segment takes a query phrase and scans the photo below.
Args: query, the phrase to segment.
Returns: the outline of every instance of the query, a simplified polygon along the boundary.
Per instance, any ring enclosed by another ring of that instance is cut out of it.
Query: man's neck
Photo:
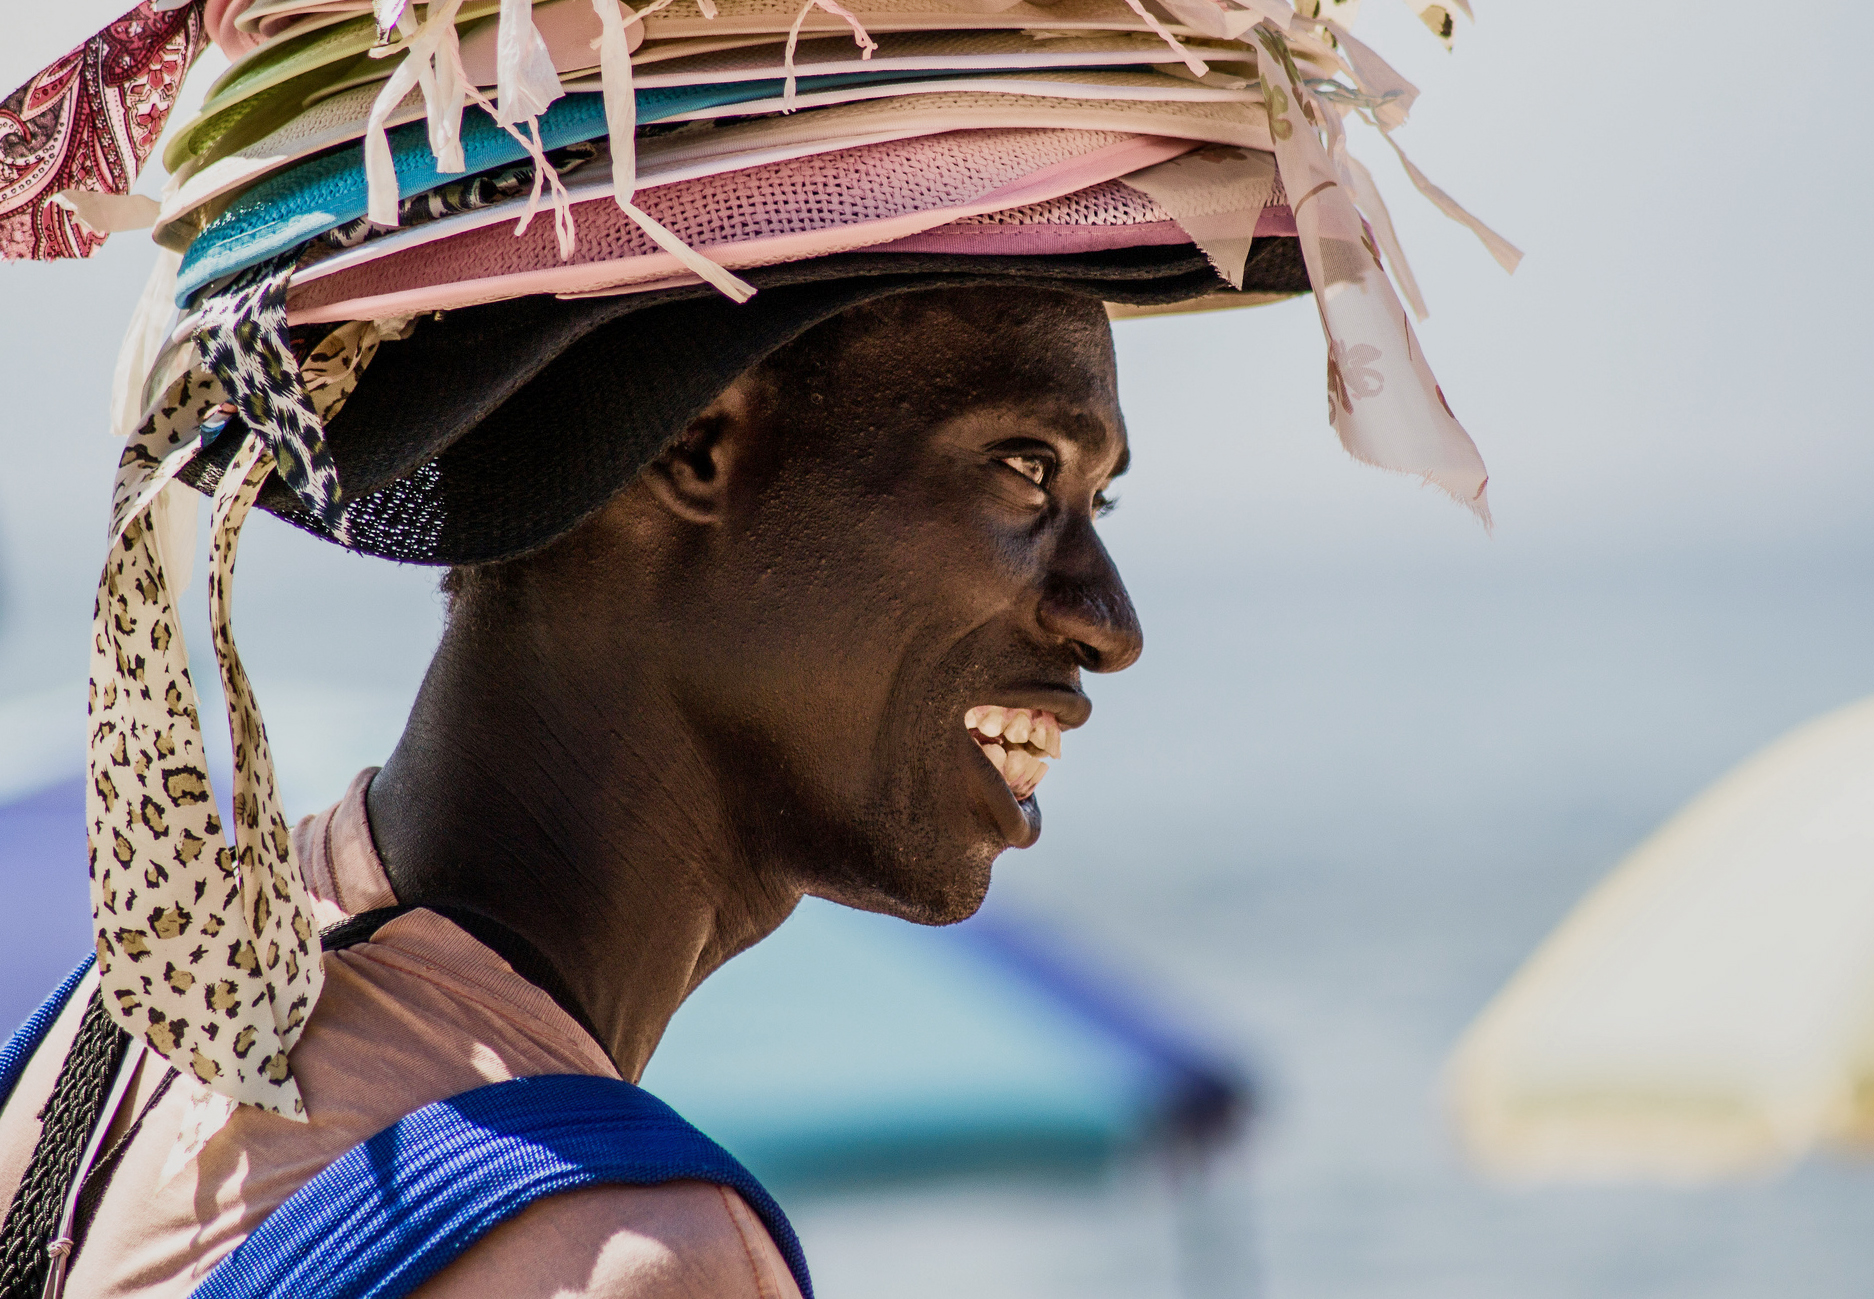
[[[432,665],[399,746],[369,787],[367,809],[374,839],[398,899],[407,904],[452,903],[482,912],[518,932],[553,962],[625,1078],[638,1079],[679,1004],[710,972],[781,924],[799,898],[796,890],[764,874],[736,848],[722,797],[682,720],[651,683],[617,670],[630,654],[610,656],[609,670],[580,674],[559,646],[549,655],[509,642],[492,655],[485,636],[470,649],[451,630]],[[628,734],[618,734],[618,718],[632,719]]]

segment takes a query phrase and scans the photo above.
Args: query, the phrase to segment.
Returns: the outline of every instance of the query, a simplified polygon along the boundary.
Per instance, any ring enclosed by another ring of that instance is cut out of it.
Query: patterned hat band
[[[231,586],[240,525],[255,505],[355,550],[429,563],[488,562],[543,546],[601,504],[738,374],[823,319],[889,294],[992,284],[1090,296],[1134,310],[1248,304],[1310,290],[1327,341],[1328,419],[1355,458],[1432,482],[1488,521],[1483,461],[1437,387],[1412,328],[1425,307],[1372,177],[1348,150],[1345,120],[1358,117],[1391,146],[1419,92],[1349,31],[1359,0],[653,0],[432,0],[147,0],[73,49],[45,51],[44,69],[3,101],[30,148],[0,162],[0,257],[87,256],[109,231],[151,224],[163,251],[126,345],[113,421],[125,435],[93,628],[87,814],[100,988],[114,1018],[202,1085],[240,1102],[304,1118],[290,1056],[322,988],[322,959],[261,719],[231,634]],[[234,751],[231,825],[217,813],[176,601],[192,562],[191,490],[213,496],[208,605]],[[163,148],[172,181],[161,206],[129,193],[196,56],[211,37],[234,61]],[[1512,268],[1520,255],[1398,155],[1416,187]],[[1406,0],[1447,45],[1453,17],[1438,0]]]

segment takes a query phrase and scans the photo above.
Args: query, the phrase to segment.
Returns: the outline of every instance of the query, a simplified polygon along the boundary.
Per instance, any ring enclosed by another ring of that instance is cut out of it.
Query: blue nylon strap
[[[654,1185],[676,1180],[699,1180],[734,1188],[763,1221],[807,1299],[813,1295],[799,1241],[774,1199],[734,1158],[650,1094],[621,1080],[575,1075],[553,1075],[491,1084],[416,1111],[344,1155],[293,1194],[193,1292],[192,1299],[395,1299],[416,1289],[491,1229],[539,1198],[598,1184]]]
[[[257,263],[367,213],[367,189],[361,141],[295,165],[256,184],[204,227],[183,257],[177,281],[176,304],[182,308],[203,285]],[[461,135],[466,170],[447,174],[438,171],[423,121],[408,123],[387,132],[400,196],[406,198],[528,156],[521,146],[485,112],[473,107],[462,114]],[[644,88],[635,93],[640,126],[706,108],[773,98],[783,93],[783,79],[709,85]],[[543,146],[548,150],[600,137],[607,131],[601,94],[571,93],[554,102],[538,120]],[[802,93],[860,84],[941,80],[973,73],[902,71],[799,77],[796,88]]]
[[[88,955],[78,966],[12,1036],[0,1051],[0,1107],[10,1097],[31,1058],[66,1005],[75,989],[92,967],[96,959],[94,953]]]

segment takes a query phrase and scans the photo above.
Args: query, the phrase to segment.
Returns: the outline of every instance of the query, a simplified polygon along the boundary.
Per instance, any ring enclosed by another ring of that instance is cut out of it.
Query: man
[[[1391,226],[1345,155],[1339,119],[1359,104],[1396,126],[1413,92],[1321,12],[1179,0],[1174,30],[1134,0],[1087,0],[1068,44],[1024,37],[1054,11],[868,2],[886,44],[832,0],[796,13],[742,0],[647,6],[501,4],[200,0],[135,10],[38,75],[15,97],[43,146],[0,203],[0,249],[75,256],[150,215],[125,194],[206,32],[236,63],[163,153],[175,176],[155,225],[165,247],[126,348],[122,457],[94,618],[87,805],[96,952],[0,1054],[0,1295],[807,1295],[811,1287],[795,1236],[768,1194],[722,1150],[633,1086],[675,1009],[709,972],[774,929],[806,893],[935,925],[971,914],[1003,849],[1035,842],[1044,762],[1090,714],[1080,674],[1124,669],[1141,651],[1136,617],[1093,527],[1127,458],[1106,309],[1246,305],[1312,289],[1327,336],[1331,420],[1354,455],[1426,477],[1484,515],[1482,462],[1438,390],[1378,255]],[[398,749],[330,810],[288,833],[259,709],[235,649],[229,599],[240,524],[254,504],[353,551],[449,568],[450,623]],[[172,580],[194,542],[191,487],[212,495],[209,611],[235,751],[230,824],[216,808]]]
[[[150,1105],[161,1071],[148,1068],[122,1112],[141,1125],[101,1198],[70,1272],[66,1294],[183,1295],[314,1170],[406,1112],[501,1076],[581,1071],[638,1078],[680,1002],[720,964],[774,930],[808,893],[927,924],[953,923],[978,908],[999,853],[1038,838],[1040,757],[1091,714],[1080,674],[1121,670],[1139,657],[1141,630],[1094,523],[1128,457],[1106,312],[1092,298],[994,287],[905,293],[838,314],[744,373],[602,509],[542,551],[505,563],[452,571],[448,626],[397,751],[340,806],[299,831],[319,893],[361,909],[393,904],[466,910],[496,923],[546,963],[545,996],[461,927],[427,909],[389,920],[371,941],[329,957],[328,985],[292,1055],[311,1121],[204,1104],[176,1087]],[[793,1285],[766,1235],[733,1193],[682,1181],[655,1188],[611,1187],[543,1201],[473,1247],[417,1294],[758,1295]],[[0,1119],[0,1193],[14,1194],[60,1054],[42,1050]]]

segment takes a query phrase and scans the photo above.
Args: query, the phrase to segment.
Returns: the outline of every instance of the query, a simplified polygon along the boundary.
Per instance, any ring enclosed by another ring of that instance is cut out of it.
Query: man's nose
[[[1113,561],[1089,522],[1085,522],[1064,539],[1044,580],[1038,615],[1043,631],[1066,642],[1083,669],[1102,673],[1119,671],[1132,665],[1142,653],[1143,635],[1137,614]]]

